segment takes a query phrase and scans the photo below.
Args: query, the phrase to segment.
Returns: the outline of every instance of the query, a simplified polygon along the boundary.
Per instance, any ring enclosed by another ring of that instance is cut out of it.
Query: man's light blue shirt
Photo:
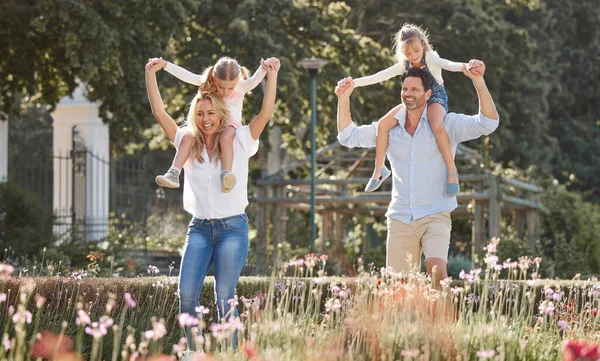
[[[392,168],[393,185],[391,202],[385,215],[406,224],[426,216],[446,211],[453,211],[457,206],[456,197],[450,197],[445,194],[447,174],[447,168],[437,144],[435,136],[429,123],[426,108],[423,113],[413,137],[404,128],[406,120],[406,112],[403,107],[395,116],[399,124],[390,131],[388,148],[386,153]],[[452,152],[455,156],[457,144],[492,133],[499,126],[499,119],[494,120],[486,117],[481,113],[471,116],[454,113],[448,113],[444,121],[444,126],[450,139]],[[378,122],[357,127],[352,121],[338,136],[338,141],[343,145],[350,148],[356,147],[371,148],[376,146],[376,135]]]

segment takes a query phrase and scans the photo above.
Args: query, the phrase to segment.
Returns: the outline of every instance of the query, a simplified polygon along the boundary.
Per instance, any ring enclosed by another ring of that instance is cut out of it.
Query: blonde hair
[[[216,113],[221,119],[221,121],[216,131],[213,148],[212,151],[211,162],[215,161],[221,157],[220,134],[228,127],[231,120],[230,112],[220,97],[216,93],[198,92],[196,96],[191,101],[185,126],[189,128],[193,137],[190,153],[190,157],[197,160],[198,162],[203,163],[204,159],[202,153],[206,143],[204,135],[201,129],[201,125],[196,120],[196,109],[199,102],[205,100],[209,100],[211,103]]]
[[[214,93],[217,89],[214,79],[229,81],[234,80],[244,80],[249,78],[250,73],[248,69],[240,65],[235,59],[227,57],[221,57],[215,65],[211,66],[205,70],[202,76],[205,81],[199,86],[199,92],[205,92]]]
[[[399,31],[395,34],[393,42],[395,46],[393,46],[397,62],[404,62],[405,58],[403,50],[411,44],[415,39],[420,41],[425,51],[433,50],[429,42],[429,36],[427,31],[416,25],[409,23],[405,23]]]

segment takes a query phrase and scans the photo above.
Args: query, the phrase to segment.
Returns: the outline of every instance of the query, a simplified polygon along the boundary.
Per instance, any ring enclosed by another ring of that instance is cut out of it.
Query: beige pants
[[[395,272],[408,272],[411,266],[417,265],[420,268],[421,253],[424,253],[426,259],[435,257],[447,261],[450,240],[451,224],[450,212],[446,211],[421,218],[413,221],[409,225],[393,219],[388,218],[387,223],[388,232],[387,243],[386,266],[393,268]],[[409,254],[411,258],[410,263],[408,259]]]

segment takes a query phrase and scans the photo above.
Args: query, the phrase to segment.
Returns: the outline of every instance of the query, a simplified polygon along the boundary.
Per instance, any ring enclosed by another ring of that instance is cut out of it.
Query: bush
[[[459,279],[459,273],[463,270],[467,273],[469,273],[471,269],[472,263],[471,265],[471,260],[462,254],[458,253],[459,254],[449,255],[447,265],[447,270],[448,276],[453,277],[453,279]]]
[[[600,265],[600,221],[600,206],[583,200],[582,195],[574,191],[570,191],[563,185],[547,187],[543,195],[543,204],[550,210],[549,214],[542,217],[542,232],[540,238],[540,245],[542,249],[544,260],[550,268],[550,277],[571,278],[577,273],[586,274],[599,269]]]
[[[52,229],[53,221],[53,216],[50,210],[44,206],[37,196],[21,187],[13,182],[0,183],[0,251],[6,249],[10,249],[14,255],[18,256],[33,255],[40,252],[43,248],[51,245],[54,240]]]

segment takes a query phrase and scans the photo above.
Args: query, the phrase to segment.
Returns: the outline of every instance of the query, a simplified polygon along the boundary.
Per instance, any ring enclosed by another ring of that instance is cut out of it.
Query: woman
[[[221,193],[220,135],[227,127],[230,120],[229,112],[217,94],[199,93],[192,100],[185,127],[180,128],[165,110],[156,80],[156,72],[162,68],[149,60],[145,73],[147,90],[153,113],[169,140],[178,148],[185,134],[192,134],[194,139],[189,160],[185,165],[184,207],[193,217],[190,223],[180,269],[179,285],[180,313],[195,316],[204,279],[210,268],[214,265],[215,285],[215,301],[218,307],[219,319],[238,317],[238,312],[228,301],[234,298],[235,289],[248,254],[248,218],[244,212],[247,205],[248,160],[258,149],[258,139],[273,113],[276,94],[277,74],[280,66],[278,58],[270,58],[261,62],[267,70],[267,83],[260,113],[247,125],[237,129],[234,141],[234,160],[233,169],[238,175],[238,185],[229,193]],[[186,327],[185,331],[188,342],[188,351],[184,359],[190,359],[197,348],[190,327]]]

